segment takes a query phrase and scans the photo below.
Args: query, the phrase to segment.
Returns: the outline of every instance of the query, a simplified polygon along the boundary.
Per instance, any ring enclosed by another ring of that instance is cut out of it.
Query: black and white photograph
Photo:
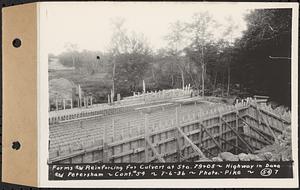
[[[292,137],[293,129],[292,120],[292,8],[256,8],[249,6],[238,6],[229,3],[225,6],[209,6],[204,3],[164,2],[123,3],[119,2],[102,4],[70,4],[66,7],[48,3],[46,17],[49,38],[48,43],[48,84],[49,102],[48,106],[49,138],[47,163],[59,165],[113,163],[143,163],[145,168],[151,163],[219,163],[223,162],[240,163],[261,161],[270,162],[280,162],[293,161]],[[260,173],[261,177],[269,175],[268,170]]]

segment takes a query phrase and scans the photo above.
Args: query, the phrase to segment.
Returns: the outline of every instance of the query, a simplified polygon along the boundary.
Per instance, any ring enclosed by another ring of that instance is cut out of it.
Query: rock
[[[270,152],[267,152],[263,153],[263,155],[267,160],[271,160],[273,156],[274,155]]]
[[[262,161],[264,160],[257,155],[253,155],[255,154],[248,153],[248,156],[251,161]]]
[[[223,160],[219,157],[213,157],[212,160],[214,162],[222,162]]]
[[[258,160],[255,161],[263,161],[267,160],[265,156],[264,157],[264,153],[261,153],[257,155],[258,159]]]
[[[239,160],[242,161],[250,161],[250,157],[246,154],[244,153],[240,153],[238,156]]]
[[[208,158],[201,158],[195,162],[210,162],[213,161]]]
[[[281,155],[279,154],[273,154],[271,158],[271,159],[268,160],[272,161],[280,161],[281,159]]]
[[[229,152],[223,152],[219,154],[219,156],[222,160],[227,161],[239,161],[239,157],[238,156],[233,154]]]

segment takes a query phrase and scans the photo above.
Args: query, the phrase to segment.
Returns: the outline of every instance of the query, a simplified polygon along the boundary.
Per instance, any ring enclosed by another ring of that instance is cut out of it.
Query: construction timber
[[[114,107],[105,109],[87,108],[78,112],[78,109],[61,112],[50,113],[49,122],[50,131],[49,154],[48,163],[117,163],[140,162],[193,162],[201,159],[215,157],[218,153],[226,151],[234,153],[251,153],[275,142],[284,129],[291,124],[290,112],[280,113],[264,103],[260,104],[255,100],[249,98],[233,105],[214,102],[215,97],[190,97],[189,91],[180,98],[169,97],[160,99],[161,101],[141,102],[124,106],[118,105]]]

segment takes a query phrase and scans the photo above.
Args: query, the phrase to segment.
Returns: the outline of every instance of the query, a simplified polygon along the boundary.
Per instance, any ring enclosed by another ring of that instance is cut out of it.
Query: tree
[[[175,23],[171,23],[170,28],[170,32],[165,38],[168,42],[169,53],[171,54],[174,59],[175,64],[176,64],[179,69],[181,73],[182,84],[182,88],[184,88],[185,84],[184,70],[185,63],[183,62],[181,57],[183,53],[183,49],[186,41],[184,31],[185,33],[186,26],[185,24],[180,22],[181,21],[176,21]],[[174,87],[174,65],[172,61],[171,67],[172,87]]]
[[[113,64],[112,73],[112,98],[114,98],[115,92],[115,83],[116,63],[116,57],[122,53],[127,52],[128,40],[126,33],[127,32],[125,28],[124,27],[125,19],[121,18],[117,17],[119,18],[116,18],[111,21],[113,30],[112,28],[113,33],[111,39],[110,46],[110,52],[112,59],[112,66]]]
[[[271,98],[285,105],[290,105],[290,94],[291,88],[290,84],[291,62],[290,58],[291,56],[291,33],[292,11],[289,9],[258,9],[250,12],[245,18],[247,22],[247,29],[240,40],[235,43],[234,54],[235,60],[233,63],[236,69],[232,70],[232,75],[236,81],[238,81],[251,90],[252,93],[266,94],[271,96]],[[286,59],[272,59],[272,57],[282,57]]]
[[[78,52],[78,45],[73,43],[66,43],[65,46],[66,50],[71,53],[72,63],[73,68],[77,67],[76,66],[76,56]]]
[[[231,95],[230,94],[230,82],[231,76],[230,71],[231,73],[231,66],[230,68],[232,53],[232,48],[234,44],[233,34],[234,32],[238,27],[238,25],[236,24],[231,16],[230,16],[226,18],[227,23],[227,27],[224,33],[223,34],[223,38],[229,38],[227,45],[227,47],[226,47],[229,53],[227,56],[228,57],[227,66],[227,96]]]
[[[199,56],[198,59],[200,63],[201,67],[202,96],[204,96],[205,88],[206,67],[205,52],[206,51],[205,46],[211,43],[213,34],[212,35],[212,30],[217,26],[216,23],[209,14],[208,12],[201,12],[193,15],[192,22],[188,24],[188,31],[191,35],[190,37],[191,41],[190,48],[195,50]]]
[[[113,25],[114,27],[111,42],[110,54],[111,54],[113,66],[112,71],[112,92],[113,98],[116,91],[116,87],[119,88],[119,92],[128,95],[128,89],[135,90],[142,79],[148,65],[151,59],[151,51],[148,44],[147,40],[143,34],[138,34],[132,31],[131,34],[128,34],[126,29],[124,26],[125,20],[120,18],[113,21]]]

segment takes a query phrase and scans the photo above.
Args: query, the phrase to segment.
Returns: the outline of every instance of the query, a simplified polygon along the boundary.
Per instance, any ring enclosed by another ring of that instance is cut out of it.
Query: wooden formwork
[[[153,118],[153,113],[143,112],[136,112],[139,123],[130,122],[124,126],[124,130],[116,129],[117,121],[112,120],[111,125],[107,125],[100,129],[103,135],[88,145],[80,145],[78,149],[73,149],[69,148],[50,153],[49,163],[84,163],[111,162],[115,163],[134,162],[174,162],[195,161],[207,157],[216,157],[220,152],[229,151],[235,153],[246,152],[252,152],[276,141],[277,137],[287,125],[290,125],[290,121],[283,119],[266,109],[254,103],[240,104],[234,106],[221,106],[202,112],[197,111],[191,112],[178,106],[168,113],[169,117],[160,118],[157,122]]]

